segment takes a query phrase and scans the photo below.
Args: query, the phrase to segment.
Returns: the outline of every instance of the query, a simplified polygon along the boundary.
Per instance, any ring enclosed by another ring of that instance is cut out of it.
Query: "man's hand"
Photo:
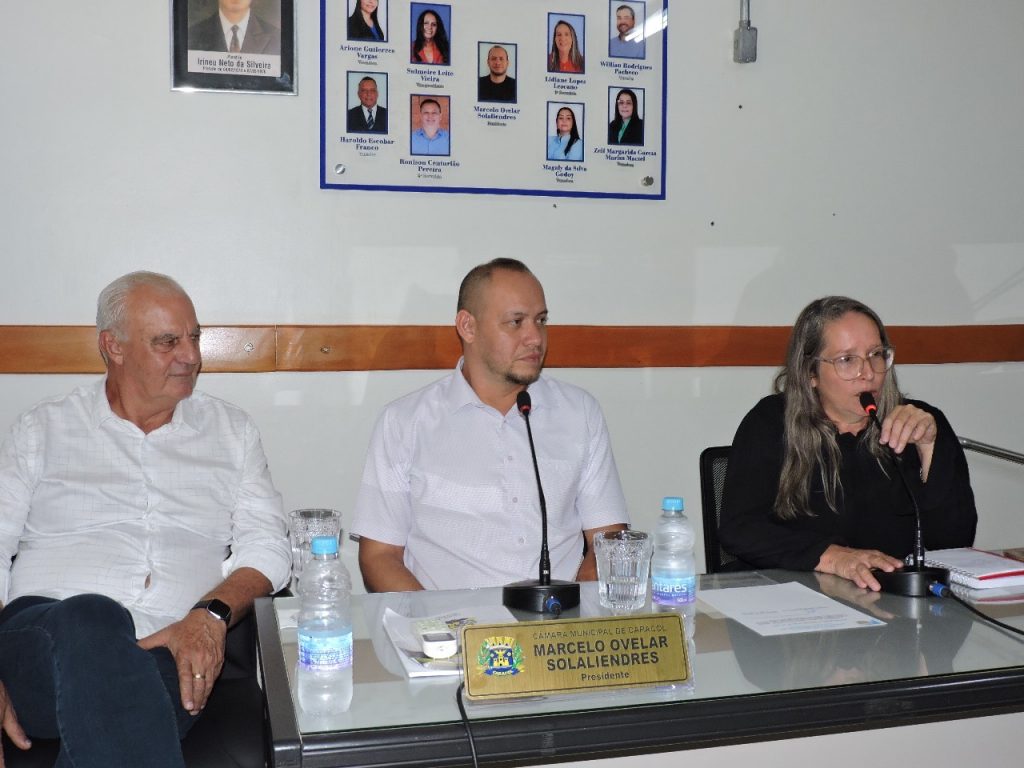
[[[829,546],[821,556],[815,570],[820,572],[833,574],[853,582],[859,587],[878,592],[882,587],[870,571],[875,568],[889,573],[903,566],[902,561],[876,550],[854,549],[833,544]]]
[[[223,665],[225,643],[227,628],[223,622],[213,617],[206,610],[192,610],[181,620],[168,626],[153,634],[138,641],[140,648],[147,649],[164,646],[171,651],[177,666],[182,707],[196,716],[204,707]]]
[[[31,748],[31,743],[18,720],[13,706],[6,692],[4,685],[0,681],[0,725],[11,741],[20,749],[25,750]],[[0,749],[0,768],[5,765],[2,753]]]

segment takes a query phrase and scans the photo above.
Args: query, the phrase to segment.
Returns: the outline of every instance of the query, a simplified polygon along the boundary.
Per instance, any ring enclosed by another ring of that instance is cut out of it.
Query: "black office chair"
[[[256,677],[255,617],[251,613],[230,629],[227,636],[224,667],[202,715],[181,743],[187,768],[266,768],[264,704],[262,692]],[[59,750],[59,740],[33,739],[33,747],[26,752],[17,748],[4,735],[3,754],[7,768],[52,768]]]
[[[712,574],[727,570],[724,566],[738,562],[737,558],[723,549],[719,541],[718,533],[726,473],[728,465],[731,446],[707,447],[700,455],[699,461],[706,573]]]

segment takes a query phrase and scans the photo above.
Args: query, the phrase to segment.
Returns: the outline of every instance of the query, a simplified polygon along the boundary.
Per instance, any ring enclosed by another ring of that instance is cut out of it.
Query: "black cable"
[[[465,684],[463,680],[459,685],[456,692],[456,701],[464,727],[465,727],[470,748],[474,768],[479,768],[479,766],[475,744],[468,716],[464,704],[462,696]]]
[[[970,611],[986,621],[997,626],[1002,629],[1024,637],[1024,630],[1011,626],[992,617],[977,609],[967,601],[962,599],[950,590],[949,594],[945,596],[951,598],[966,608]]]

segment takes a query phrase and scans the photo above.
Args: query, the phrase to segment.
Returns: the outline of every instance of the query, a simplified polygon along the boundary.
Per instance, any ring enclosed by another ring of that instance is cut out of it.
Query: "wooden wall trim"
[[[271,326],[208,326],[203,329],[202,346],[205,371],[250,373],[281,371],[352,371],[450,368],[460,353],[454,327],[405,325]],[[553,326],[550,330],[548,367],[610,368],[665,367],[777,366],[782,359],[790,328],[779,326]],[[891,326],[889,330],[900,363],[1024,362],[1024,324],[951,326]],[[95,329],[89,326],[0,326],[0,373],[92,373],[104,370],[96,349]]]

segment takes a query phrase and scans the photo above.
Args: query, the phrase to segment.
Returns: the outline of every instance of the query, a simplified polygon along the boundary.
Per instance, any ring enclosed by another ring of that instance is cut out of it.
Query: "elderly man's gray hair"
[[[124,328],[127,300],[132,291],[139,287],[146,286],[165,293],[179,294],[187,298],[189,294],[172,278],[163,274],[146,271],[136,271],[117,278],[103,289],[99,295],[97,303],[97,314],[96,325],[98,334],[109,329],[120,342],[124,340]]]

